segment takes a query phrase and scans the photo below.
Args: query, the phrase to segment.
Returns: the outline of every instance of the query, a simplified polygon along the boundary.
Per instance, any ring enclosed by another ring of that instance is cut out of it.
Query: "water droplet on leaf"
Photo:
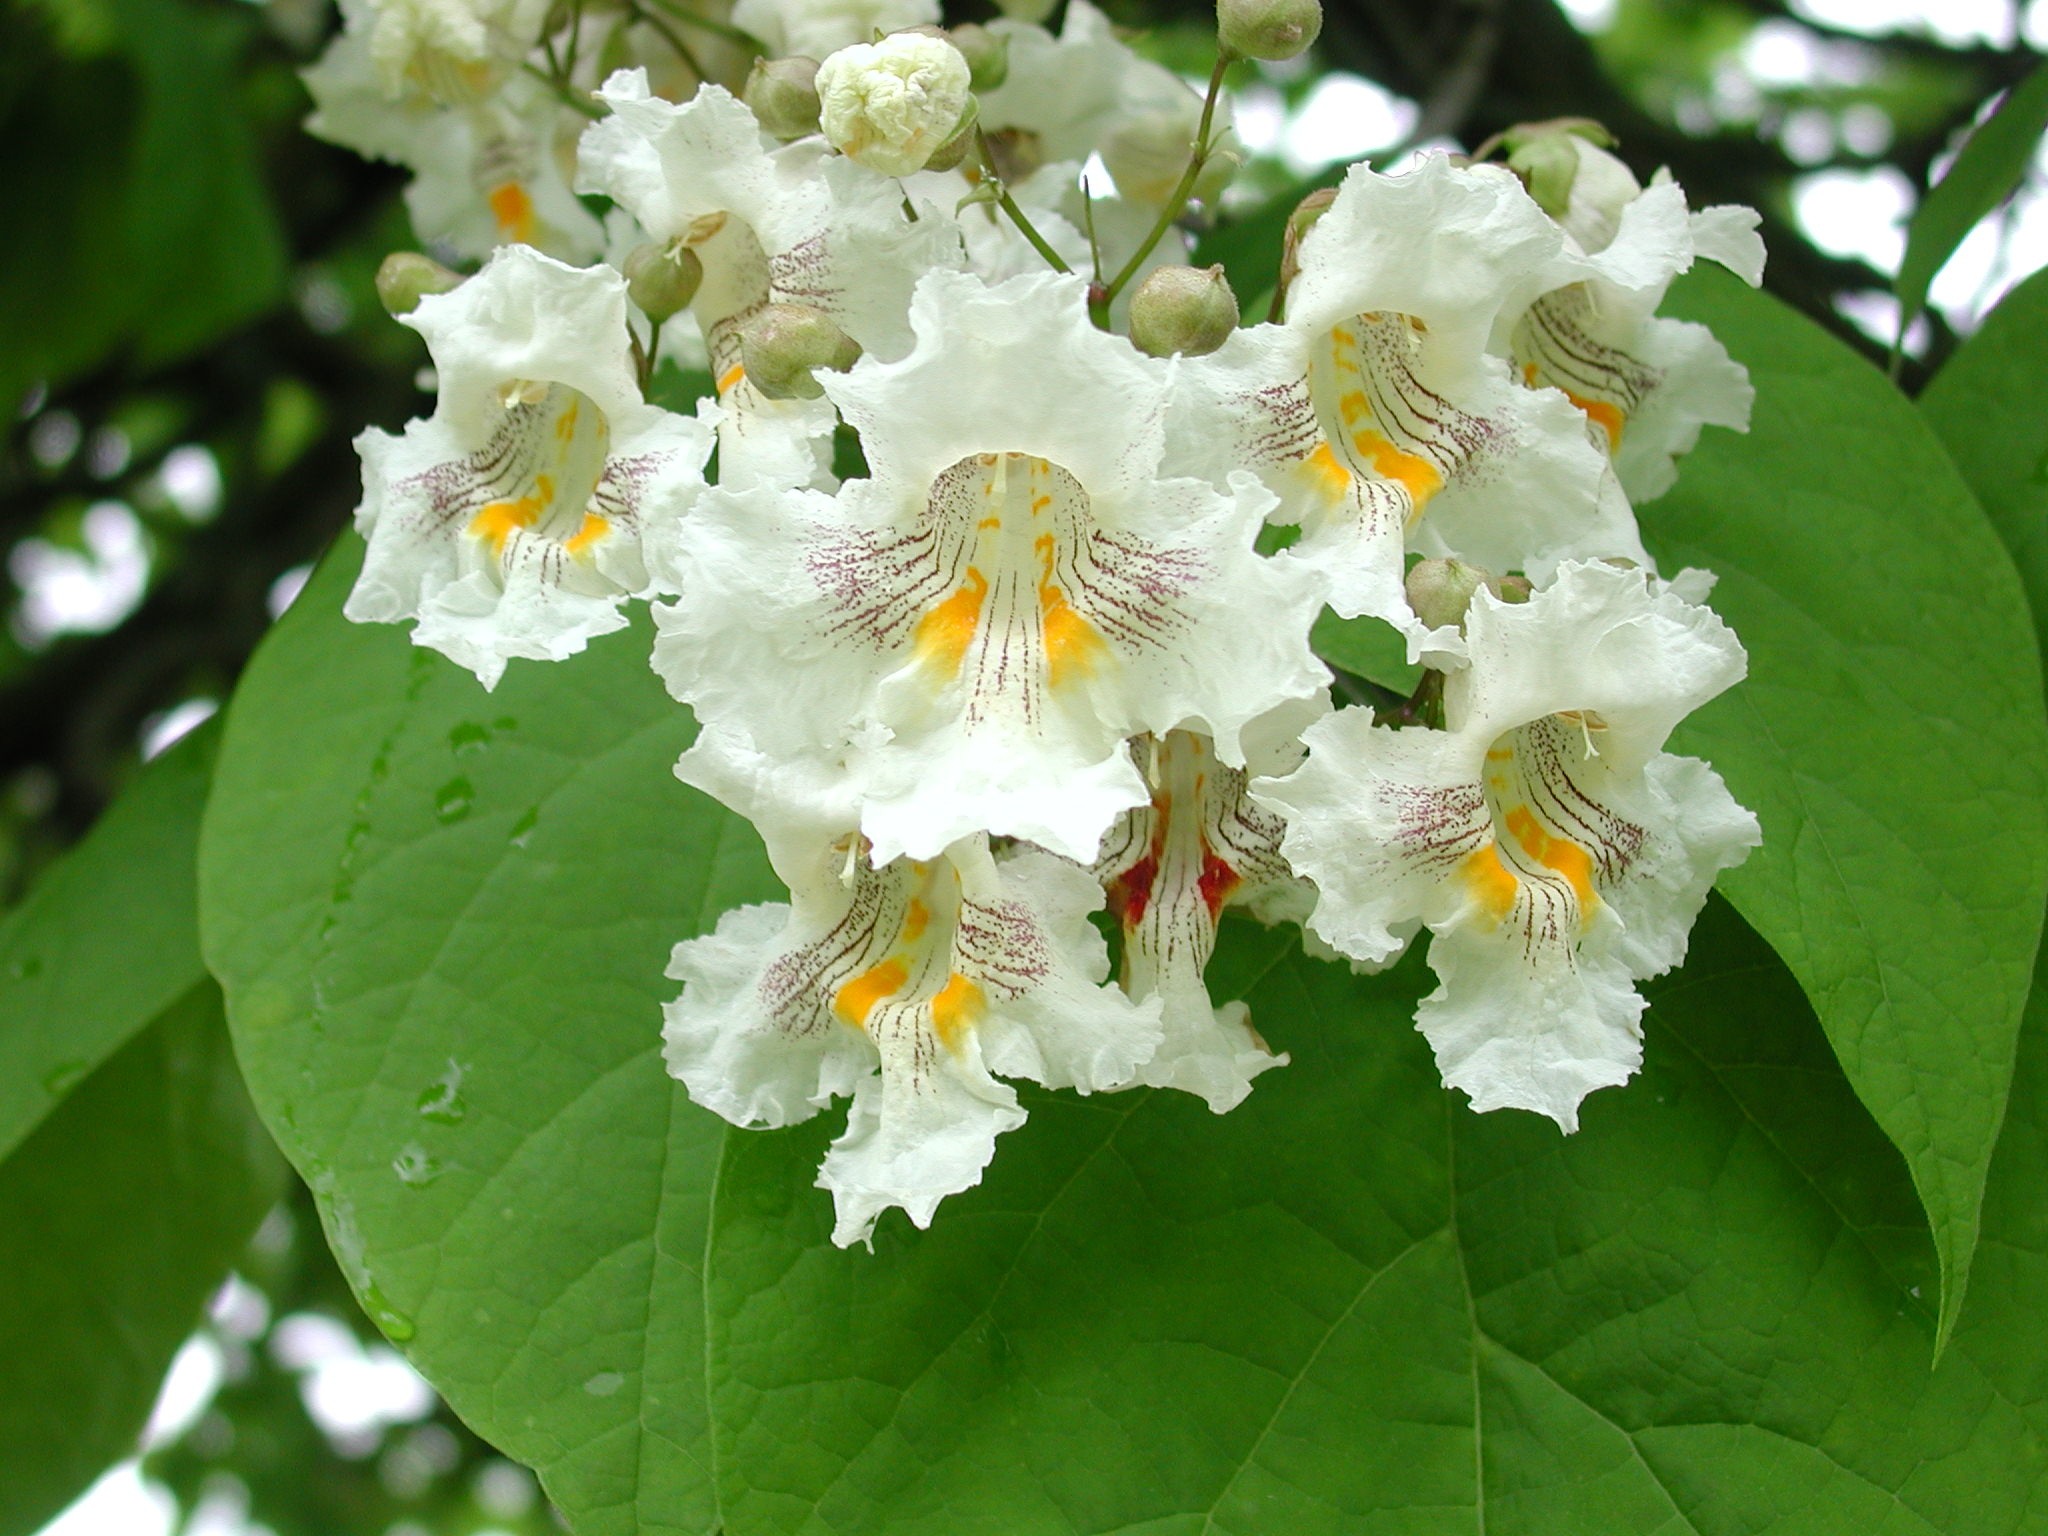
[[[459,777],[443,785],[437,792],[435,800],[437,818],[445,824],[452,824],[466,817],[474,800],[474,788],[466,778]]]

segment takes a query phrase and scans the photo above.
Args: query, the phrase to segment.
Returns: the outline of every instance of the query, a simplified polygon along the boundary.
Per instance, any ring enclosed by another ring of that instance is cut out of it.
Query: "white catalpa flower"
[[[392,95],[370,52],[374,12],[356,0],[344,4],[345,30],[302,76],[317,107],[306,126],[314,135],[415,172],[404,196],[418,238],[454,256],[484,258],[500,244],[525,243],[566,260],[586,260],[598,253],[603,241],[601,226],[570,191],[564,161],[583,120],[554,99],[543,82],[515,72],[478,97],[448,105],[419,90]]]
[[[815,79],[821,103],[821,129],[826,140],[855,162],[890,178],[917,173],[959,127],[971,97],[969,67],[961,52],[946,40],[921,33],[897,33],[872,44],[855,44],[836,52],[822,62]]]
[[[1257,466],[1284,498],[1279,518],[1303,525],[1302,553],[1330,571],[1333,606],[1343,615],[1373,614],[1416,634],[1401,592],[1405,549],[1458,555],[1497,571],[1545,572],[1560,559],[1620,556],[1647,563],[1625,501],[1601,498],[1604,458],[1586,441],[1584,420],[1560,393],[1524,389],[1487,346],[1500,319],[1577,270],[1559,231],[1504,169],[1458,168],[1432,154],[1410,172],[1390,177],[1356,166],[1299,248],[1299,270],[1286,295],[1284,324],[1241,329],[1217,353],[1190,362],[1183,375],[1189,398],[1205,402],[1181,435],[1190,458],[1208,449]],[[1235,418],[1236,432],[1215,433],[1210,416]]]
[[[1700,257],[1716,260],[1754,287],[1761,279],[1765,256],[1754,210],[1728,205],[1689,213],[1682,190],[1662,171],[1645,190],[1616,156],[1573,135],[1580,166],[1560,223],[1576,249],[1587,257],[1582,277],[1544,293],[1512,320],[1507,346],[1528,384],[1558,388],[1586,414],[1594,442],[1609,453],[1626,494],[1640,501],[1666,492],[1676,478],[1675,459],[1692,449],[1706,424],[1746,431],[1754,395],[1746,373],[1704,326],[1654,316],[1672,280]]]
[[[928,209],[915,221],[905,213],[902,189],[832,155],[816,137],[770,150],[751,111],[719,85],[706,85],[682,107],[652,96],[640,70],[611,76],[598,95],[613,115],[589,128],[581,144],[580,190],[605,194],[630,211],[652,240],[690,245],[704,264],[704,278],[692,306],[708,348],[725,413],[720,436],[720,481],[729,487],[757,481],[778,486],[814,484],[834,418],[827,401],[771,401],[744,384],[739,328],[765,304],[782,301],[820,309],[873,356],[898,357],[909,347],[908,300],[919,275],[961,261],[955,226]]]
[[[898,364],[867,360],[822,382],[861,437],[873,478],[850,481],[834,495],[719,490],[694,516],[681,579],[687,601],[658,612],[657,670],[707,724],[743,732],[776,758],[845,763],[877,860],[931,856],[976,831],[1018,836],[1085,863],[1118,814],[1150,798],[1125,739],[1185,725],[1211,733],[1224,762],[1243,763],[1242,727],[1282,702],[1319,695],[1328,677],[1305,641],[1323,589],[1314,571],[1257,557],[1252,540],[1271,499],[1248,474],[1221,490],[1164,462],[1163,415],[1173,367],[1088,324],[1082,279],[1046,273],[990,287],[968,274],[930,274],[912,299],[917,346]]]
[[[370,548],[345,612],[356,622],[417,620],[414,641],[441,651],[493,687],[511,656],[558,660],[582,649],[590,637],[624,626],[621,601],[650,590],[646,544],[676,537],[675,526],[699,491],[712,437],[708,424],[649,406],[639,395],[629,356],[624,279],[608,268],[576,270],[522,246],[512,246],[452,293],[426,297],[405,320],[425,337],[440,380],[436,412],[395,437],[372,428],[356,439],[364,467],[364,497],[356,521]]]
[[[888,34],[917,26],[938,24],[942,17],[937,0],[738,0],[732,11],[732,23],[760,41],[768,58],[805,57],[821,61],[844,47],[871,42],[877,32]]]
[[[1526,1107],[1575,1130],[1579,1103],[1592,1089],[1624,1082],[1641,1063],[1639,980],[1682,961],[1690,928],[1718,871],[1737,865],[1760,840],[1758,825],[1705,763],[1661,751],[1678,720],[1743,677],[1745,654],[1719,618],[1643,572],[1596,563],[1562,567],[1553,584],[1518,606],[1479,592],[1466,619],[1471,665],[1446,681],[1446,730],[1380,728],[1365,709],[1344,709],[1307,730],[1308,761],[1291,776],[1254,780],[1252,795],[1286,817],[1285,856],[1321,893],[1309,926],[1342,953],[1377,963],[1397,954],[1418,919],[1435,933],[1429,959],[1442,984],[1417,1011],[1447,1085],[1467,1091],[1476,1110]]]
[[[666,1061],[696,1102],[741,1126],[783,1126],[807,1119],[837,1096],[853,1096],[846,1131],[832,1144],[817,1181],[835,1197],[835,1243],[864,1242],[882,1210],[900,1206],[919,1228],[928,1226],[941,1199],[978,1184],[998,1136],[1026,1119],[1004,1075],[1087,1092],[1125,1086],[1159,1044],[1159,1003],[1135,1004],[1104,982],[1107,947],[1086,916],[1102,903],[1099,885],[1080,867],[1033,849],[996,861],[978,834],[930,858],[873,864],[857,832],[834,833],[810,814],[819,803],[778,808],[758,796],[768,779],[739,740],[708,737],[685,758],[684,774],[755,819],[767,830],[773,863],[792,891],[791,904],[747,907],[725,914],[712,934],[676,946],[668,972],[685,990],[666,1010]]]
[[[1095,866],[1123,935],[1120,983],[1133,999],[1161,999],[1163,1041],[1137,1080],[1195,1093],[1221,1114],[1243,1100],[1255,1075],[1288,1060],[1272,1053],[1252,1027],[1247,1008],[1240,1000],[1214,1006],[1203,979],[1224,907],[1240,904],[1267,922],[1304,919],[1314,902],[1313,888],[1294,874],[1280,851],[1284,825],[1278,816],[1247,798],[1247,770],[1218,761],[1208,737],[1178,729],[1137,744],[1151,790],[1149,803],[1125,814],[1105,838]],[[1284,708],[1246,731],[1253,772],[1280,773],[1292,768],[1301,756],[1297,732],[1329,709],[1319,698]]]

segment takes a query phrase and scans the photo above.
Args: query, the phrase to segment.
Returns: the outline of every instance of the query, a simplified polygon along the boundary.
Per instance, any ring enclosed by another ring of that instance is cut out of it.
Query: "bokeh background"
[[[83,830],[144,761],[217,710],[251,650],[347,521],[358,491],[351,437],[370,422],[394,429],[432,404],[423,346],[378,307],[371,279],[384,253],[413,245],[398,197],[402,174],[310,139],[298,126],[310,106],[296,75],[337,26],[330,0],[0,0],[0,409],[7,413],[0,500],[0,909]],[[2048,52],[2047,0],[1329,0],[1325,32],[1313,56],[1233,78],[1245,165],[1221,210],[1225,222],[1291,201],[1356,158],[1391,166],[1423,147],[1470,147],[1510,123],[1568,115],[1601,119],[1640,174],[1667,164],[1697,205],[1738,201],[1762,211],[1772,290],[1881,360],[1897,322],[1889,292],[1908,216],[1963,132]],[[177,1360],[139,1451],[48,1529],[63,1536],[441,1536],[557,1530],[533,1478],[470,1434],[354,1308],[301,1189],[273,1212]],[[1901,382],[1914,388],[2017,278],[2048,262],[2048,161],[2009,204],[1972,234],[1935,280],[1930,311],[1906,335]],[[1110,0],[1141,51],[1205,76],[1212,33],[1207,7],[1168,0]],[[993,13],[949,6],[950,21]]]

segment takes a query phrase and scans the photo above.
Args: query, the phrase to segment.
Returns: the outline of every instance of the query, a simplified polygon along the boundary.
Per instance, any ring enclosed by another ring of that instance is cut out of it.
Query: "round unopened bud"
[[[777,59],[757,59],[751,68],[742,96],[767,134],[787,142],[819,131],[821,106],[816,80],[821,65],[806,56]]]
[[[760,393],[772,399],[817,398],[823,391],[813,374],[820,369],[845,370],[861,356],[861,349],[824,311],[805,305],[770,303],[745,322],[741,331],[741,360],[746,377]]]
[[[395,317],[409,314],[424,296],[450,292],[463,281],[462,276],[428,257],[417,252],[394,252],[385,257],[375,276],[375,286],[380,300],[388,313]]]
[[[1009,64],[1009,38],[970,21],[953,28],[947,36],[968,63],[972,88],[977,92],[995,90],[1007,79]]]
[[[1199,357],[1217,350],[1230,336],[1240,320],[1237,300],[1220,265],[1204,269],[1167,264],[1156,269],[1133,292],[1129,314],[1129,336],[1135,346],[1150,355],[1162,357],[1180,353]]]
[[[1533,585],[1526,576],[1512,574],[1499,577],[1497,593],[1502,602],[1509,604],[1527,603],[1533,594]]]
[[[629,300],[659,326],[690,305],[704,279],[704,265],[695,251],[678,241],[665,244],[644,244],[631,251],[623,266]]]
[[[1501,591],[1497,579],[1483,568],[1455,559],[1432,558],[1420,561],[1408,572],[1404,585],[1408,603],[1419,619],[1429,628],[1461,627],[1474,595],[1483,587],[1498,596]]]
[[[912,31],[887,35],[874,44],[856,44],[834,53],[820,65],[816,82],[821,101],[821,125],[826,139],[849,158],[882,174],[901,178],[924,168],[935,151],[954,137],[971,101],[970,72],[965,58],[951,42]]]
[[[1218,0],[1217,11],[1219,40],[1224,49],[1237,56],[1272,61],[1292,59],[1308,49],[1320,33],[1323,17],[1320,0]]]

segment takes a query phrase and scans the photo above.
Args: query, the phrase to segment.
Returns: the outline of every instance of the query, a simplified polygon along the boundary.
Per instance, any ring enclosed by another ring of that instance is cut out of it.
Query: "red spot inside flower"
[[[1212,920],[1218,919],[1223,906],[1240,882],[1239,874],[1220,858],[1205,848],[1201,873],[1198,882],[1200,892]]]
[[[1142,921],[1152,895],[1158,864],[1156,857],[1149,853],[1107,884],[1106,894],[1109,907],[1127,931],[1135,928]]]

